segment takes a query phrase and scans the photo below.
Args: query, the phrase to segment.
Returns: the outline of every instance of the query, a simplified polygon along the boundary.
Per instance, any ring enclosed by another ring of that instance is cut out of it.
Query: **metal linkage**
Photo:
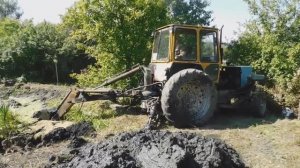
[[[136,65],[130,69],[120,73],[113,77],[107,80],[106,80],[100,85],[94,88],[96,90],[105,86],[107,86],[121,80],[131,76],[138,72],[143,70],[143,66],[137,65]]]

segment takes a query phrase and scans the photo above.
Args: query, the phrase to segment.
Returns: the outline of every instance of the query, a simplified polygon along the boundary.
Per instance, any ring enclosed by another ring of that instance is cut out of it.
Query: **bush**
[[[9,107],[6,105],[1,105],[0,108],[0,138],[4,138],[12,134],[17,132],[17,126],[19,123],[18,121],[13,114],[9,111]]]
[[[252,65],[257,72],[262,73],[267,76],[267,84],[270,89],[278,91],[273,93],[284,95],[282,106],[295,107],[300,95],[300,77],[295,75],[300,65],[300,47],[299,40],[300,10],[298,7],[298,2],[294,1],[290,1],[278,0],[279,1],[263,0],[244,0],[248,3],[250,11],[254,16],[254,20],[248,21],[245,25],[245,31],[241,33],[238,40],[231,42],[228,48],[227,59],[231,62],[235,64]]]
[[[69,31],[57,25],[45,22],[36,25],[31,21],[22,21],[11,19],[0,20],[0,77],[13,78],[22,76],[29,81],[45,83],[52,83],[56,82],[56,66],[59,79],[59,82],[63,82],[65,83],[72,82],[75,80],[70,78],[69,73],[79,73],[81,69],[85,68],[89,64],[94,62],[84,51],[77,49],[76,45],[67,39]]]

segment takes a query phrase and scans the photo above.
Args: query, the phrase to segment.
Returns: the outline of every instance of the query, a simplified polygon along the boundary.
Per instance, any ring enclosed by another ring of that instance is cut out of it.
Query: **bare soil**
[[[146,130],[142,131],[129,133],[123,133],[97,144],[91,144],[83,147],[79,150],[77,155],[68,162],[58,165],[58,167],[110,167],[133,168],[137,167],[151,168],[170,167],[184,168],[188,167],[192,168],[203,167],[241,168],[245,166],[236,151],[221,141],[213,138],[207,138],[191,133],[178,132],[174,133],[167,131]]]
[[[257,168],[262,167],[287,167],[296,168],[300,163],[300,121],[283,119],[275,114],[269,114],[266,118],[260,119],[250,117],[252,116],[243,115],[239,112],[230,112],[218,114],[205,126],[200,128],[179,129],[166,125],[160,130],[175,132],[174,137],[183,131],[187,134],[197,134],[200,138],[204,136],[215,139],[220,139],[226,143],[229,148],[233,148],[239,155],[246,166]],[[5,154],[0,154],[0,168],[5,167],[42,167],[54,163],[66,162],[72,158],[76,158],[80,152],[90,152],[90,150],[117,139],[113,136],[125,132],[129,132],[126,136],[130,137],[138,134],[130,132],[135,132],[143,128],[147,121],[147,115],[125,114],[108,119],[105,127],[98,129],[97,136],[83,138],[89,142],[85,150],[74,150],[74,139],[64,140],[57,143],[43,146],[26,151],[17,148]],[[27,84],[18,88],[14,87],[5,87],[0,86],[0,101],[5,100],[12,96],[19,98],[26,97],[36,97],[46,106],[50,106],[54,107],[63,97],[70,87],[62,86],[45,85],[35,84]],[[169,149],[166,145],[165,149]]]

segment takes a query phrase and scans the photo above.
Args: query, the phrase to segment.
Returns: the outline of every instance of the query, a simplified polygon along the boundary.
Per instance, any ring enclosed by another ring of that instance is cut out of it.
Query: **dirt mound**
[[[95,131],[95,130],[90,123],[86,122],[81,122],[72,125],[65,128],[61,127],[56,128],[47,133],[43,136],[38,136],[37,137],[35,133],[29,133],[16,135],[1,141],[0,146],[0,154],[6,152],[16,152],[20,150],[21,151],[27,151],[33,148],[37,148],[43,146],[50,145],[50,144],[59,142],[64,140],[73,139],[77,140],[79,135],[80,136],[92,136]],[[73,142],[76,143],[84,143],[82,142]]]
[[[57,128],[55,129],[46,135],[45,135],[43,139],[43,143],[53,143],[68,139],[73,138],[78,136],[91,135],[95,130],[89,122],[82,122],[75,124],[66,128],[61,128],[63,127]]]
[[[145,130],[140,132],[130,133],[123,133],[110,139],[98,144],[89,144],[81,148],[78,153],[70,162],[59,165],[56,167],[118,167],[127,168],[142,167],[147,168],[164,167],[175,168],[173,167],[181,168],[190,167],[188,168],[201,167],[232,167],[236,168],[245,166],[236,151],[219,140],[205,137],[190,133],[172,133],[167,131]]]

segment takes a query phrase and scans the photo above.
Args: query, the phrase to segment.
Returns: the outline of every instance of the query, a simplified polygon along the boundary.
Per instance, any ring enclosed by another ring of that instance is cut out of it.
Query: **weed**
[[[95,108],[92,112],[92,114],[87,114],[82,111],[80,107],[73,107],[66,115],[66,119],[72,121],[80,122],[81,121],[86,121],[91,122],[96,130],[100,130],[109,126],[110,120],[111,119],[115,117],[115,111],[111,110],[112,109],[101,108],[96,111]]]
[[[17,132],[17,126],[19,123],[18,121],[13,114],[9,111],[9,107],[6,105],[1,105],[0,108],[0,138],[4,138],[8,136],[13,133]]]
[[[92,119],[92,123],[94,128],[97,130],[101,130],[108,127],[110,124],[110,120],[100,119]]]

